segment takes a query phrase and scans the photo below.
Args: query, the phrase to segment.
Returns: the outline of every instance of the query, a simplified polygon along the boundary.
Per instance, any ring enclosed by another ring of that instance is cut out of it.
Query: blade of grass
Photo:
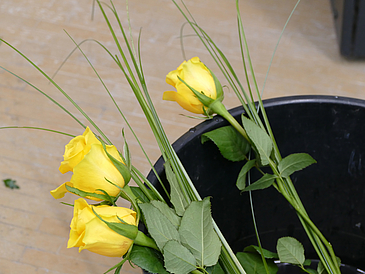
[[[76,136],[74,135],[59,131],[46,128],[37,127],[27,126],[2,126],[1,128],[0,126],[0,130],[3,129],[31,129],[45,131],[59,134],[67,136],[74,138]]]
[[[86,126],[69,111],[61,105],[55,100],[44,92],[32,84],[28,81],[16,74],[1,66],[0,67],[0,68],[6,71],[14,76],[25,83],[39,92],[59,107],[64,111],[70,116],[79,124],[84,128],[86,128]]]
[[[154,166],[153,165],[151,161],[141,143],[130,124],[118,105],[113,96],[95,68],[89,59],[83,51],[80,46],[82,43],[77,44],[76,42],[67,31],[65,31],[66,33],[76,46],[76,49],[78,49],[87,61],[90,66],[91,67],[106,91],[120,114],[135,138],[149,163],[152,168]],[[149,197],[147,198],[152,199],[152,197],[146,189],[143,183],[136,177],[134,177],[135,181],[140,188],[144,190],[144,193]],[[97,41],[94,42],[96,42],[103,47],[112,58],[117,64],[117,65],[121,63],[110,53],[110,52],[106,47]],[[160,194],[154,189],[152,189],[157,196],[161,198],[162,198]],[[123,161],[125,161],[125,160],[122,155]],[[83,42],[86,41],[85,39]]]
[[[156,113],[151,100],[150,100],[141,72],[143,68],[138,68],[135,59],[132,54],[130,54],[133,63],[143,87],[145,96],[147,97],[147,101],[142,95],[140,90],[135,80],[128,78],[133,76],[125,74],[127,79],[131,86],[147,118],[151,118],[150,126],[152,128],[158,142],[161,146],[160,147],[162,154],[165,158],[165,160],[167,156],[171,162],[173,169],[177,175],[177,178],[183,181],[183,185],[182,190],[184,190],[184,185],[189,192],[189,196],[194,199],[201,199],[190,179],[187,174],[175,152],[172,148],[169,142]],[[114,38],[116,40],[117,46],[122,57],[125,65],[127,66],[127,71],[132,71],[129,67],[124,54],[112,28],[103,10],[102,11],[111,31]],[[126,38],[122,26],[121,28],[122,33],[127,46],[130,53],[131,50]],[[241,267],[239,263],[233,266],[237,267],[238,269]],[[241,272],[239,269],[236,273],[244,273],[243,268]],[[121,27],[120,22],[117,17],[117,19]],[[232,258],[230,261],[232,262]]]
[[[250,100],[245,91],[238,78],[238,77],[230,63],[223,53],[203,29],[199,27],[194,18],[184,3],[182,2],[189,15],[191,19],[186,15],[182,9],[176,2],[177,1],[172,0],[181,13],[187,21],[203,44],[210,54],[213,59],[216,63],[218,67],[221,71],[238,98],[245,110],[247,114],[252,119],[252,113],[256,110],[251,103],[250,105]],[[245,98],[245,101],[240,94],[242,93]],[[237,88],[237,84],[241,91]],[[249,103],[247,108],[246,103]]]
[[[71,97],[47,74],[38,66],[26,56],[21,52],[13,46],[4,40],[0,38],[0,40],[15,51],[37,70],[48,80],[52,83],[52,85],[58,89],[68,100],[88,121],[99,133],[102,137],[105,140],[110,143],[110,142],[106,136],[94,122]],[[30,83],[13,73],[12,74],[27,83]],[[61,104],[55,103],[59,106],[64,110],[66,109],[59,105]],[[85,127],[81,122],[76,119],[79,123],[80,124],[85,128]],[[52,102],[56,102],[48,96],[46,97],[52,100]],[[40,92],[44,95],[46,94],[42,92]],[[69,113],[70,114],[71,113],[67,111],[67,113]],[[30,86],[34,87],[33,85]],[[40,91],[39,89],[36,90]]]

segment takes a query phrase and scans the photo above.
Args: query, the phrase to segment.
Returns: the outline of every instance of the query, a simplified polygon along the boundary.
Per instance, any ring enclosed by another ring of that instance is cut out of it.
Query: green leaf
[[[10,179],[7,179],[3,180],[4,183],[7,188],[13,189],[17,189],[21,188],[17,185],[15,180]]]
[[[138,187],[133,187],[131,186],[130,188],[133,193],[137,198],[140,201],[144,203],[146,203],[150,202],[150,201],[143,191]],[[148,189],[146,190],[150,191],[150,192],[153,197],[153,192],[149,190]]]
[[[125,164],[129,171],[131,171],[132,167],[131,162],[131,156],[128,144],[126,140],[125,133],[124,134],[124,129],[122,129],[122,135],[124,140],[123,155],[126,163]]]
[[[166,273],[168,273],[165,269],[162,255],[158,252],[157,251],[147,247],[137,246],[139,245],[134,245],[130,254],[130,258],[131,262],[150,273],[168,274]]]
[[[166,243],[170,240],[175,240],[180,242],[180,237],[178,231],[175,227],[161,211],[150,203],[145,203],[139,205],[145,217],[148,230],[149,233],[155,241],[160,250],[162,250]]]
[[[273,146],[272,140],[266,132],[266,131],[259,127],[259,126],[249,119],[242,115],[242,122],[244,129],[245,129],[248,136],[254,145],[255,148],[260,160],[261,165],[264,166],[268,165]]]
[[[213,227],[211,213],[211,205],[208,197],[201,201],[193,201],[186,210],[182,218],[179,230],[182,244],[189,249],[196,259],[199,266],[211,266],[217,263],[221,250],[221,243]]]
[[[303,153],[299,153],[295,154],[292,154],[286,157],[279,163],[278,168],[279,171],[282,177],[286,178],[290,176],[291,174],[304,168],[316,162],[309,154]]]
[[[268,259],[278,259],[278,254],[262,248],[262,252],[265,258]],[[261,254],[261,251],[259,247],[254,245],[252,245],[245,248],[244,249],[245,252],[248,252]]]
[[[243,190],[246,186],[246,182],[247,174],[251,169],[252,168],[255,166],[256,161],[255,159],[247,162],[246,163],[242,168],[238,176],[238,178],[236,184],[236,185],[239,190]]]
[[[284,263],[290,263],[296,265],[303,265],[305,261],[304,250],[303,246],[302,245],[299,241],[294,238],[290,237],[283,237],[278,240],[277,245],[277,250],[279,257],[280,261]]]
[[[303,264],[303,266],[310,266],[312,262],[310,259],[306,259]]]
[[[167,242],[163,250],[163,254],[165,263],[166,270],[172,273],[179,274],[186,274],[196,269],[196,261],[194,257],[189,250],[178,242],[174,240]]]
[[[327,272],[322,262],[320,260],[317,267],[317,270],[318,274],[326,274]]]
[[[152,205],[154,206],[161,211],[161,212],[174,226],[177,230],[179,228],[181,220],[181,217],[178,216],[173,209],[169,207],[166,203],[160,201],[154,200],[155,201],[151,201]]]
[[[265,267],[262,261],[261,255],[254,253],[238,252],[237,254],[237,258],[243,267],[247,274],[267,274],[266,271]],[[267,260],[267,264],[269,271],[270,274],[274,274],[278,271],[278,267],[277,266],[273,261],[274,260]]]
[[[216,265],[206,268],[206,271],[210,274],[225,274],[224,270],[222,268],[218,262]]]
[[[277,177],[276,175],[268,174],[264,174],[260,179],[243,189],[243,191],[250,191],[264,189],[270,187],[274,182]]]
[[[201,142],[204,143],[209,140],[213,141],[216,145],[221,153],[223,157],[231,161],[241,161],[247,158],[244,156],[249,152],[250,146],[246,139],[245,139],[231,126],[225,126],[206,133],[201,136]]]
[[[308,273],[313,274],[318,274],[318,272],[316,270],[308,268],[305,269]]]
[[[188,203],[185,198],[181,190],[177,180],[175,174],[172,170],[171,166],[169,162],[165,162],[165,164],[164,165],[167,179],[170,185],[171,193],[171,202],[173,205],[177,214],[180,216],[184,215],[185,209],[188,205]]]

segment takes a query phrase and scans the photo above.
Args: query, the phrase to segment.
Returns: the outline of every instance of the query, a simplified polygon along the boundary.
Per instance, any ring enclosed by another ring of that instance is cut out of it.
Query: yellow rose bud
[[[74,206],[74,215],[70,226],[71,230],[67,247],[79,247],[79,252],[85,249],[98,254],[111,257],[122,257],[128,250],[133,242],[134,241],[121,235],[111,229],[101,220],[95,215],[92,209],[104,220],[108,222],[121,223],[120,219],[124,221],[125,223],[136,226],[136,212],[127,208],[107,206],[108,205],[96,206],[91,206],[83,199],[81,198],[76,200]]]
[[[90,149],[92,144],[101,144],[99,140],[95,136],[89,128],[88,126],[82,136],[77,136],[68,143],[65,148],[64,159],[59,168],[60,172],[64,174],[69,171],[73,171],[73,169],[84,157],[88,153]]]
[[[180,79],[182,80],[191,87],[208,97],[214,100],[217,99],[217,92],[213,76],[207,67],[202,63],[198,57],[194,57],[188,61],[184,61],[176,70],[170,72],[166,77],[166,82],[176,88],[176,91],[166,91],[163,95],[163,100],[176,101],[180,106],[189,111],[198,114],[204,114],[204,106],[188,86],[185,85]]]
[[[102,194],[104,193],[97,189],[103,190],[111,196],[117,196],[121,192],[119,188],[109,183],[108,180],[122,188],[124,186],[125,182],[123,177],[115,166],[111,161],[104,150],[103,146],[99,140],[97,140],[91,130],[87,128],[82,136],[77,136],[66,146],[65,159],[61,164],[62,170],[72,170],[73,174],[70,181],[63,184],[56,189],[51,191],[52,196],[56,199],[63,198],[66,192],[67,192],[66,185],[73,187],[86,192]],[[116,146],[108,145],[106,147],[107,152],[120,162],[124,163],[115,147]],[[89,197],[89,199],[98,200],[97,198]]]

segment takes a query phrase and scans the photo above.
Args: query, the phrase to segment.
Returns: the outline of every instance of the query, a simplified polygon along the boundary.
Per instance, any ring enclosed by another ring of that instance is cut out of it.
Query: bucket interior
[[[318,163],[294,174],[291,177],[306,209],[312,220],[333,246],[337,256],[341,258],[342,263],[365,270],[365,102],[360,100],[325,96],[302,96],[265,100],[265,108],[281,153],[283,157],[293,153],[308,152]],[[223,158],[212,142],[201,144],[200,137],[202,133],[227,124],[221,117],[216,117],[190,130],[175,143],[174,147],[183,164],[202,197],[211,196],[213,217],[235,252],[242,251],[244,247],[257,244],[252,219],[249,194],[239,192],[234,183],[244,162],[233,163]],[[318,258],[294,211],[289,204],[272,186],[271,188],[252,192],[254,212],[262,245],[266,249],[275,251],[278,238],[285,236],[295,237],[304,245],[306,258]],[[163,162],[161,158],[156,164],[156,169],[164,180]],[[230,112],[239,120],[243,109],[237,107]],[[157,181],[151,172],[148,178],[157,186]],[[260,177],[253,172],[251,178],[252,182]]]

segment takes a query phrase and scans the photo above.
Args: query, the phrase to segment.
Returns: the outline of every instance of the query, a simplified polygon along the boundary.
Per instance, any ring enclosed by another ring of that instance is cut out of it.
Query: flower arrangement
[[[202,135],[202,142],[213,141],[226,159],[233,161],[246,160],[237,179],[237,191],[253,191],[274,187],[295,210],[321,261],[316,270],[308,269],[301,244],[292,237],[279,238],[277,252],[269,252],[260,245],[248,247],[244,252],[234,254],[212,217],[209,197],[202,199],[196,189],[168,140],[148,92],[143,73],[141,59],[129,41],[112,2],[109,7],[114,14],[123,37],[122,41],[118,40],[103,3],[96,1],[102,12],[119,49],[118,56],[105,49],[121,70],[128,82],[153,132],[165,162],[165,169],[169,183],[162,193],[135,167],[126,141],[122,152],[112,144],[104,133],[90,120],[95,132],[86,126],[82,135],[74,136],[66,146],[63,161],[58,169],[62,173],[72,172],[72,179],[50,192],[55,199],[63,198],[67,192],[81,197],[74,202],[68,247],[79,247],[80,252],[85,249],[101,255],[122,258],[121,262],[108,270],[119,274],[124,263],[129,261],[151,273],[257,273],[246,266],[256,264],[258,256],[262,273],[274,273],[278,270],[274,260],[294,264],[307,273],[340,273],[340,262],[330,244],[308,215],[289,177],[294,173],[316,162],[312,157],[304,153],[293,154],[282,158],[271,129],[254,75],[237,2],[237,11],[243,58],[247,58],[249,68],[245,68],[245,77],[253,76],[254,89],[248,86],[248,92],[243,89],[234,70],[224,55],[209,37],[177,3],[173,1],[216,61],[231,88],[245,110],[240,122],[233,118],[223,104],[224,94],[221,81],[197,56],[185,61],[176,69],[167,74],[166,80],[175,90],[163,92],[163,100],[174,101],[187,111],[210,118],[217,113],[231,125]],[[247,183],[252,168],[262,173],[262,177],[254,183]],[[131,208],[117,207],[118,199],[130,201]],[[53,79],[42,72],[53,85],[58,86]],[[126,51],[121,48],[122,43],[128,47]],[[128,185],[132,179],[135,186]],[[142,223],[147,229],[140,229]],[[2,42],[13,48],[10,43]],[[82,52],[80,45],[75,46]]]

